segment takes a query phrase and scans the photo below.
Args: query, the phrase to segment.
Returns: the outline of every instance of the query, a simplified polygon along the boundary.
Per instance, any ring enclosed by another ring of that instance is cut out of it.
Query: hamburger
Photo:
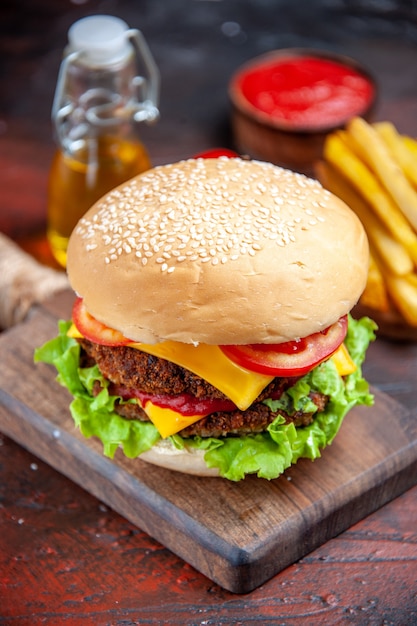
[[[321,449],[332,442],[349,410],[357,404],[372,405],[373,399],[361,370],[367,347],[374,338],[375,324],[368,318],[356,320],[349,314],[365,288],[368,266],[368,244],[365,232],[354,212],[314,180],[268,163],[235,158],[192,159],[153,168],[118,187],[99,200],[76,225],[68,245],[67,273],[76,295],[71,321],[59,321],[60,335],[35,352],[35,359],[56,365],[59,381],[74,397],[69,409],[83,435],[101,439],[105,455],[112,457],[119,448],[127,456],[186,473],[221,476],[236,482],[251,473],[272,480],[300,458],[318,459]]]

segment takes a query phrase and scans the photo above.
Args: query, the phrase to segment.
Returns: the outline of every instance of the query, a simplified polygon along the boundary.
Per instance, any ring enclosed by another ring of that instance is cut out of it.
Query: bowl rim
[[[255,106],[248,101],[239,87],[243,75],[259,67],[275,60],[308,57],[312,57],[335,62],[354,70],[368,80],[373,88],[373,95],[362,112],[357,114],[363,117],[368,115],[374,110],[378,97],[378,86],[375,78],[370,71],[359,61],[349,56],[335,52],[320,49],[299,47],[272,50],[252,58],[240,65],[229,80],[228,93],[232,105],[242,114],[267,127],[293,134],[314,134],[328,132],[343,127],[351,116],[344,118],[337,124],[325,124],[312,127],[308,126],[295,126],[290,123],[276,120],[272,117]]]

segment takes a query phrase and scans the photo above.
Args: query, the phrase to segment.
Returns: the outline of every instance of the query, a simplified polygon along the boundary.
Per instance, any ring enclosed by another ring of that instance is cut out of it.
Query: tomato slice
[[[72,319],[79,332],[87,339],[98,344],[110,346],[122,346],[131,343],[131,340],[127,339],[123,334],[118,331],[107,326],[96,319],[87,311],[82,298],[77,297],[74,303],[72,313]]]
[[[224,345],[220,347],[226,356],[231,360],[242,367],[259,373],[277,376],[302,376],[331,356],[343,342],[346,335],[348,322],[347,316],[343,316],[334,324],[322,331],[296,341],[292,341],[278,344]]]
[[[217,158],[222,156],[226,156],[230,158],[236,157],[240,156],[235,152],[225,148],[214,148],[197,154],[192,158]]]
[[[184,393],[176,395],[162,394],[154,394],[136,389],[128,388],[122,385],[118,385],[111,383],[109,386],[109,394],[119,396],[124,400],[135,398],[139,399],[144,408],[149,400],[153,404],[162,408],[168,408],[185,416],[199,415],[203,416],[218,412],[231,412],[239,409],[230,399],[208,398],[197,398],[188,393]]]

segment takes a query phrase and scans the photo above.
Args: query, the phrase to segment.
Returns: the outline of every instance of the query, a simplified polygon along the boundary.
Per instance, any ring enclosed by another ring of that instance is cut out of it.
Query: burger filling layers
[[[325,359],[335,355],[335,365],[342,376],[353,372],[356,367],[343,345],[348,323],[346,316],[324,331],[298,341],[268,346],[257,344],[249,346],[216,346],[184,344],[168,341],[154,345],[131,342],[120,333],[104,325],[89,314],[81,298],[77,298],[73,308],[73,325],[68,333],[81,345],[81,366],[88,368],[97,366],[111,396],[117,397],[114,407],[115,412],[129,420],[152,421],[162,437],[178,434],[182,437],[221,437],[229,434],[238,435],[264,432],[279,415],[287,425],[291,423],[296,427],[309,425],[317,414],[325,410],[329,397],[325,394],[310,389],[300,407],[287,402],[282,405],[280,400],[296,383],[303,375]],[[104,383],[96,380],[93,387],[94,396],[100,394]]]
[[[313,410],[286,412],[281,409],[272,410],[264,401],[268,399],[278,400],[284,392],[294,385],[297,379],[289,377],[272,379],[247,409],[242,411],[223,393],[204,379],[188,370],[174,363],[128,346],[114,347],[99,345],[84,339],[79,339],[83,356],[82,367],[89,367],[96,363],[103,376],[110,382],[109,393],[125,401],[134,399],[138,402],[117,402],[114,410],[127,419],[150,420],[148,403],[161,407],[191,418],[192,423],[177,431],[183,437],[199,436],[206,437],[218,437],[230,434],[244,434],[254,432],[261,432],[281,414],[287,423],[293,422],[296,427],[310,424],[316,411],[324,411],[328,399],[324,394],[311,392],[308,399],[315,405]],[[96,394],[102,390],[98,382],[94,388]],[[205,416],[195,419],[199,412]]]
[[[346,414],[356,405],[374,403],[368,384],[362,375],[361,368],[369,343],[375,338],[375,324],[367,318],[356,320],[349,318],[346,338],[335,351],[303,375],[267,375],[241,367],[227,357],[219,346],[189,346],[168,341],[154,346],[134,344],[112,329],[92,325],[100,330],[95,341],[88,323],[84,333],[72,322],[59,321],[59,335],[35,350],[34,361],[52,364],[58,372],[57,380],[74,396],[70,408],[74,423],[85,437],[96,437],[102,442],[104,454],[112,458],[119,447],[128,458],[136,458],[167,437],[169,449],[203,452],[207,468],[217,468],[220,476],[237,481],[254,472],[261,478],[274,479],[300,458],[317,459],[321,454],[321,450],[332,442],[340,428]],[[282,361],[273,348],[271,352],[257,346],[251,346],[235,352],[268,368]],[[305,342],[309,353],[314,337]],[[287,353],[284,362],[293,361]],[[326,340],[334,334],[325,332]]]

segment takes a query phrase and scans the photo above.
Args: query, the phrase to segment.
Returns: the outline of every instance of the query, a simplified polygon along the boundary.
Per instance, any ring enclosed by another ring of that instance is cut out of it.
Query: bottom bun
[[[150,449],[141,454],[139,458],[144,461],[167,469],[193,475],[214,477],[219,476],[219,472],[217,468],[208,468],[204,460],[205,451],[185,447],[182,449],[178,449],[168,440],[160,440]]]

